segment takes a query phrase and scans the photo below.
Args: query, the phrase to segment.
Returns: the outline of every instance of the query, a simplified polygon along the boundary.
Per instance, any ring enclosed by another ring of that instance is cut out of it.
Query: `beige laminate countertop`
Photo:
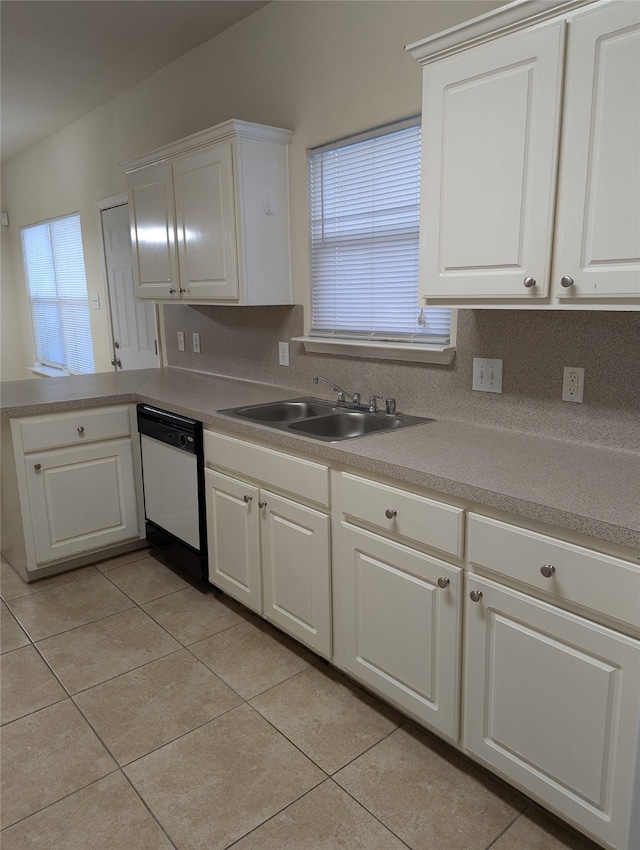
[[[1,415],[16,417],[120,403],[146,402],[203,421],[206,425],[380,475],[586,535],[640,551],[640,453],[574,443],[465,422],[442,420],[401,430],[335,443],[323,442],[231,419],[215,412],[223,408],[303,396],[296,390],[172,368],[9,382],[0,385]]]

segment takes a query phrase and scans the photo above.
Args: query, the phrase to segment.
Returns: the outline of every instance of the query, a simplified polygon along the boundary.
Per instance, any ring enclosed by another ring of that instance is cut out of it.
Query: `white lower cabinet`
[[[464,746],[493,769],[606,845],[624,850],[630,848],[629,833],[635,794],[634,788],[640,713],[640,646],[636,640],[481,577],[469,575],[466,626]]]
[[[131,438],[107,443],[97,443],[77,448],[68,448],[30,455],[25,462],[30,507],[37,562],[41,563],[77,555],[92,549],[119,543],[138,535],[138,518]]]
[[[209,545],[209,578],[212,583],[325,658],[331,658],[332,629],[331,594],[331,549],[330,518],[328,513],[290,497],[313,498],[321,506],[328,498],[328,468],[309,461],[222,435],[205,432],[205,454],[208,465],[225,465],[225,470],[206,468],[205,475],[207,525]]]
[[[134,542],[144,536],[139,454],[135,421],[135,408],[131,406],[115,406],[104,408],[42,415],[2,421],[2,509],[3,517],[2,552],[25,580],[65,568],[77,564],[79,559],[124,543]]]
[[[463,746],[475,757],[608,848],[636,850],[640,836],[640,642],[636,638],[640,624],[640,567],[634,563],[527,529],[476,514],[468,514],[468,558],[470,566],[466,588]]]
[[[418,720],[434,729],[450,740],[457,741],[459,728],[460,626],[462,570],[414,549],[346,523],[342,523],[339,588],[343,612],[342,635],[343,665],[351,674]]]

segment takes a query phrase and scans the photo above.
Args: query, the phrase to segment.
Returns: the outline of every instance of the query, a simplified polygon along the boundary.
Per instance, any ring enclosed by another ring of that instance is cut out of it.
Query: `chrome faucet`
[[[313,383],[316,384],[321,380],[325,382],[338,393],[338,397],[337,401],[340,405],[346,403],[347,396],[349,398],[354,406],[359,406],[361,402],[361,397],[360,393],[355,393],[351,394],[323,376],[313,376]]]

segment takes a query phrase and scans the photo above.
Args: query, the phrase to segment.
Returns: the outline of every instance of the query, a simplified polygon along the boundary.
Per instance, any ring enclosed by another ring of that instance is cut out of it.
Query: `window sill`
[[[40,364],[37,364],[32,367],[27,367],[27,370],[31,372],[36,376],[41,377],[53,377],[70,376],[72,373],[68,371],[54,368]]]
[[[293,341],[302,342],[307,352],[351,356],[365,358],[394,360],[429,363],[435,363],[448,365],[452,363],[456,352],[455,345],[418,345],[342,339],[329,339],[309,336],[293,337]]]

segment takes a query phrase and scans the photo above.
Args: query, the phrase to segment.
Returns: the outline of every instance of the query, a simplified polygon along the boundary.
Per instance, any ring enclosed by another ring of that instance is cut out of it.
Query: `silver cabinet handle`
[[[536,285],[536,281],[533,277],[529,276],[528,276],[524,278],[523,284],[525,288],[531,288],[535,286]]]
[[[174,288],[169,288],[169,294],[174,294],[176,293],[176,289]]]
[[[546,578],[552,578],[556,571],[556,569],[554,565],[548,564],[550,565],[545,565],[541,566],[540,571],[542,575]]]
[[[252,501],[252,496],[246,495],[244,495],[243,498],[244,503],[248,504],[249,503]]]
[[[259,508],[263,508],[266,507],[267,503],[266,501],[262,501],[262,500],[258,502]]]
[[[392,519],[396,517],[398,512],[394,509],[386,509],[385,511],[385,515],[387,519]]]
[[[187,289],[183,288],[179,288],[179,293],[186,293],[187,291]]]
[[[115,358],[111,360],[111,365],[116,366],[120,368],[122,368],[121,358]]]
[[[85,430],[83,426],[78,426],[77,428],[77,432],[81,437],[85,432]]]
[[[563,276],[560,282],[562,287],[567,288],[568,288],[574,285],[574,280],[572,277],[568,276]]]
[[[478,591],[474,590],[470,592],[470,600],[477,603],[482,599],[483,595],[482,591]]]
[[[437,583],[439,587],[444,589],[448,587],[450,583],[450,579],[446,577],[439,577],[437,581]]]
[[[34,470],[38,471],[42,470],[40,469],[42,468],[40,463],[36,463],[35,465],[34,463]]]

